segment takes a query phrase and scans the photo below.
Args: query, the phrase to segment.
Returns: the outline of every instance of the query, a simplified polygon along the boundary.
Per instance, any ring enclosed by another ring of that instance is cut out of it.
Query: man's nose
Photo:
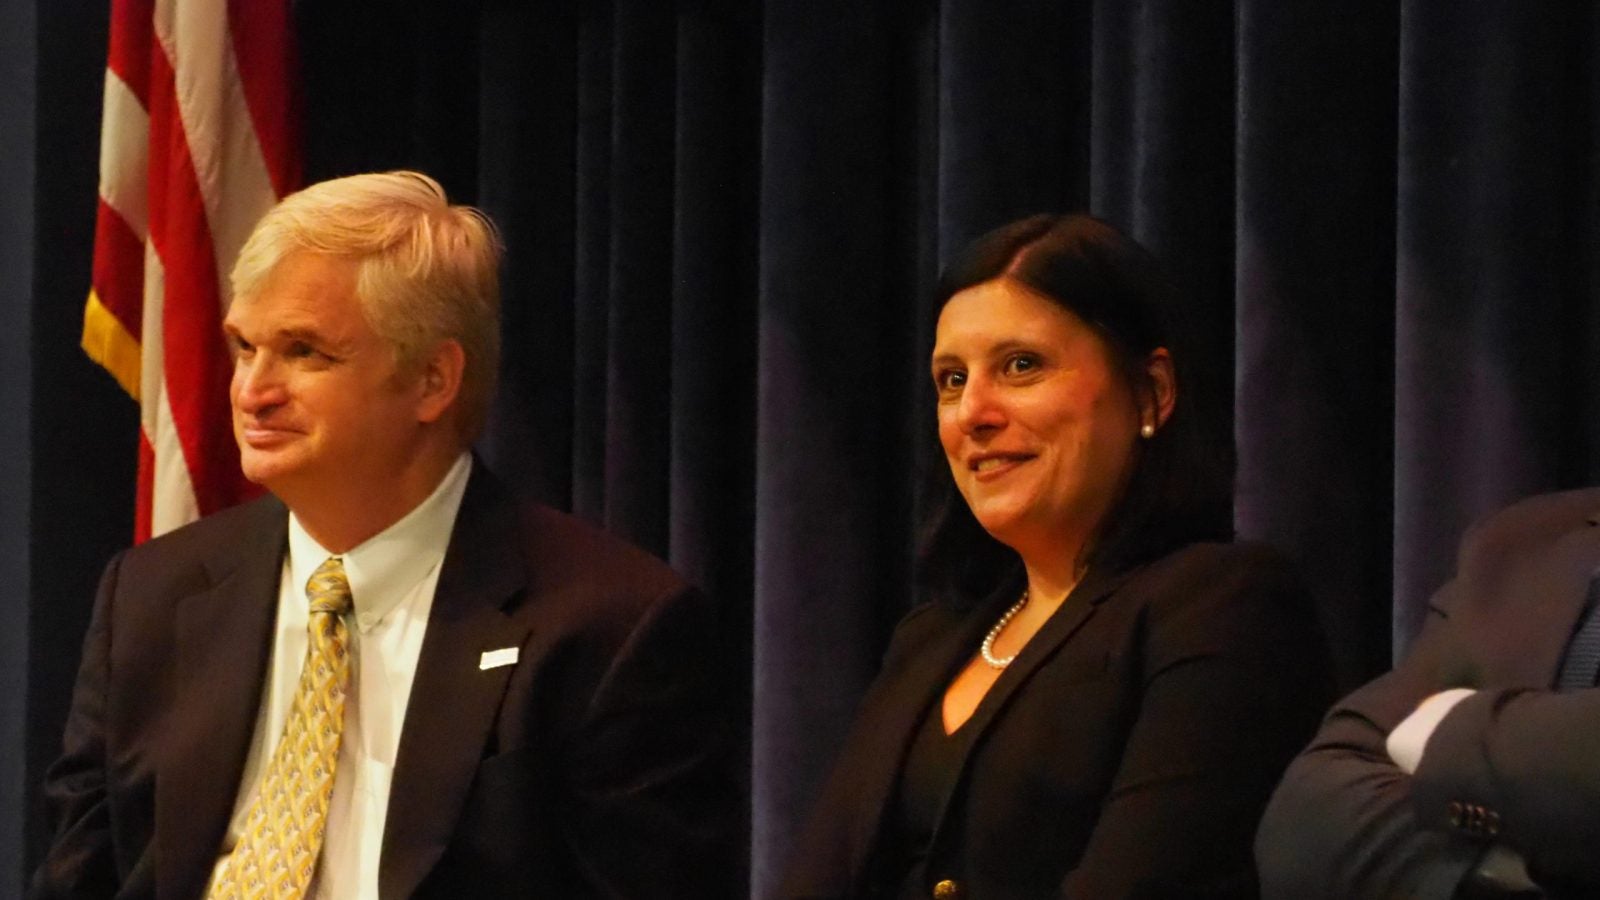
[[[247,357],[240,357],[235,361],[234,386],[234,404],[241,412],[254,413],[283,402],[285,394],[281,368],[270,354],[256,352]]]

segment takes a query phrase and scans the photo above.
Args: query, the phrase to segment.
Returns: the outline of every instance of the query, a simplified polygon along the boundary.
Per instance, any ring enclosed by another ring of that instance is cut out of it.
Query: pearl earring
[[[1140,435],[1145,439],[1150,439],[1155,435],[1156,429],[1154,425],[1147,423],[1140,428]]]

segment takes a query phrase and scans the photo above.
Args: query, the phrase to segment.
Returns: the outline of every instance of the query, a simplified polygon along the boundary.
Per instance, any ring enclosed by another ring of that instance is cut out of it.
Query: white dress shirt
[[[407,706],[440,569],[471,468],[471,457],[463,452],[429,497],[390,527],[341,555],[354,606],[347,622],[351,639],[351,681],[323,846],[309,896],[329,900],[377,900],[379,860],[392,774]],[[219,874],[242,829],[260,775],[281,736],[298,682],[308,642],[309,609],[305,586],[315,569],[333,554],[320,547],[291,512],[268,679],[229,828],[213,878]]]
[[[1414,774],[1419,766],[1428,742],[1447,714],[1459,703],[1472,695],[1476,691],[1466,688],[1455,688],[1436,693],[1427,698],[1404,720],[1386,738],[1386,751],[1398,767],[1408,774]]]

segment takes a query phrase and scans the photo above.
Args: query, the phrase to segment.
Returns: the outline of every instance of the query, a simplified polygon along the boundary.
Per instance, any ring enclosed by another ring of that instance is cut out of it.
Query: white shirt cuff
[[[1460,702],[1475,693],[1474,689],[1456,688],[1437,693],[1427,698],[1404,720],[1391,732],[1386,741],[1387,752],[1396,765],[1408,774],[1414,774],[1419,765],[1428,741],[1444,717]]]

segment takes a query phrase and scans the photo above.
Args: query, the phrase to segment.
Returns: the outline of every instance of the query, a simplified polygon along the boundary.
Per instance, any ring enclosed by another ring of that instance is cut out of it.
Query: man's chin
[[[241,454],[240,468],[245,478],[251,482],[277,494],[282,485],[293,480],[303,467],[300,461],[287,458],[282,454],[251,450]]]

